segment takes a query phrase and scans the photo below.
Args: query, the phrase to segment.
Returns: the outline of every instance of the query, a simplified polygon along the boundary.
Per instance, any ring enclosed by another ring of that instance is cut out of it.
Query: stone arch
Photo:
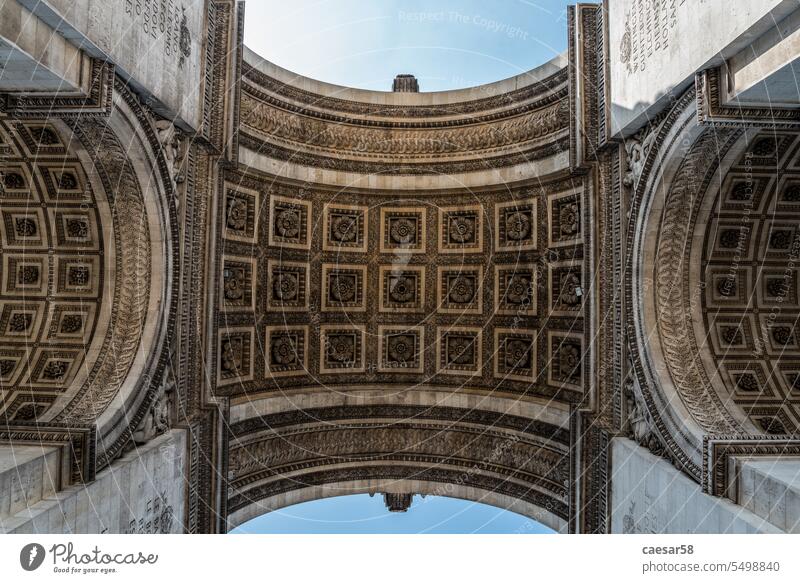
[[[628,237],[631,254],[627,271],[626,294],[631,364],[634,381],[629,394],[636,437],[656,451],[667,455],[698,481],[704,479],[705,463],[704,441],[710,437],[730,437],[762,434],[733,396],[730,383],[722,377],[713,353],[715,342],[705,325],[707,286],[703,267],[706,262],[706,222],[716,211],[721,191],[728,187],[729,173],[758,142],[758,131],[698,124],[694,89],[689,91],[674,103],[672,108],[626,145],[633,195]]]
[[[435,494],[482,502],[510,509],[535,519],[559,531],[567,531],[570,517],[569,479],[570,474],[569,409],[542,400],[468,394],[441,388],[411,390],[390,396],[385,388],[377,387],[337,393],[321,390],[284,397],[268,396],[237,399],[231,406],[227,507],[229,528],[267,511],[313,499],[359,493]]]
[[[125,84],[117,80],[109,116],[66,116],[62,119],[5,121],[2,139],[13,153],[3,164],[30,169],[30,186],[17,190],[6,190],[1,205],[8,215],[22,198],[41,197],[44,241],[31,241],[29,257],[52,256],[42,289],[43,312],[33,350],[27,350],[28,358],[4,382],[4,415],[12,427],[34,421],[41,427],[83,428],[95,435],[87,442],[97,454],[88,477],[120,455],[155,399],[165,374],[177,297],[173,290],[177,265],[177,218],[172,180],[154,125],[155,121]],[[24,419],[19,416],[9,395],[19,394],[33,404],[46,403]],[[45,382],[41,368],[63,362],[66,371],[58,382]],[[77,323],[65,329],[64,321],[73,312],[86,314],[77,333],[68,333]]]

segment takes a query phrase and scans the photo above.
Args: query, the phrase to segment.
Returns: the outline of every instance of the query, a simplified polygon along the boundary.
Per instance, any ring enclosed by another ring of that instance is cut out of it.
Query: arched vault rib
[[[232,406],[228,479],[228,510],[232,526],[261,513],[305,500],[363,492],[398,492],[412,487],[408,492],[460,497],[514,509],[559,530],[565,529],[569,516],[569,450],[568,410],[551,404],[545,415],[535,414],[549,407],[542,403],[529,403],[474,395],[461,400],[461,406],[452,406],[439,399],[447,393],[417,395],[404,404],[401,397],[331,395],[328,406],[308,407],[316,396],[304,395],[294,407],[284,400],[283,411],[262,415],[252,413],[265,407],[248,400]],[[273,396],[266,408],[280,402]]]

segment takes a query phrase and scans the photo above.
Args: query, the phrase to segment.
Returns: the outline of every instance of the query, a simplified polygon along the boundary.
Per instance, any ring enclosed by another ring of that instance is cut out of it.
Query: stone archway
[[[388,386],[333,394],[324,390],[308,391],[289,397],[269,396],[241,398],[232,403],[229,447],[228,502],[229,528],[265,512],[303,501],[326,497],[362,493],[431,494],[462,498],[513,509],[560,531],[567,531],[570,515],[570,474],[569,409],[546,401],[462,394],[457,390],[422,388],[387,397]]]

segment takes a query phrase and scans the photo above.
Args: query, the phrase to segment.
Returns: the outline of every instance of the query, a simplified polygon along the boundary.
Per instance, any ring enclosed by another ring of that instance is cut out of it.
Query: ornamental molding
[[[367,128],[349,123],[332,123],[285,111],[257,100],[244,92],[241,103],[240,120],[242,126],[280,144],[302,150],[329,150],[353,156],[420,156],[437,157],[498,149],[512,145],[523,146],[529,142],[550,136],[568,127],[568,105],[565,99],[533,111],[499,121],[445,129],[433,128],[414,129],[392,128],[389,135],[386,128]]]

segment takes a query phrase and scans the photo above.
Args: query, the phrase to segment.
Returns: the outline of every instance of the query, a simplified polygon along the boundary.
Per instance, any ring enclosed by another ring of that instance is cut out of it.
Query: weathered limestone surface
[[[671,95],[677,97],[693,82],[695,72],[717,64],[732,56],[796,7],[796,2],[784,0],[759,0],[755,2],[731,2],[727,0],[674,0],[655,3],[650,0],[605,0],[608,11],[610,64],[611,134],[628,134],[642,126],[657,108],[668,101]]]
[[[726,499],[713,497],[703,492],[700,486],[663,459],[655,456],[629,439],[615,438],[612,445],[612,491],[611,532],[616,533],[776,533],[781,531],[764,519]]]
[[[100,473],[95,481],[87,485],[77,485],[59,491],[56,448],[42,448],[38,446],[18,447],[11,458],[6,446],[0,452],[0,533],[176,533],[183,532],[186,464],[186,433],[182,430],[173,430],[130,452],[109,468]],[[25,484],[24,497],[19,487],[20,482]]]

